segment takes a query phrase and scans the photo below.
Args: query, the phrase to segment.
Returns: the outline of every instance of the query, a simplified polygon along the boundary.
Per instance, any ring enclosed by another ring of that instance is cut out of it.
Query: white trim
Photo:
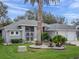
[[[20,31],[10,31],[10,36],[19,36],[20,35]],[[14,32],[14,34],[11,34],[11,32]],[[18,32],[18,34],[15,33]]]

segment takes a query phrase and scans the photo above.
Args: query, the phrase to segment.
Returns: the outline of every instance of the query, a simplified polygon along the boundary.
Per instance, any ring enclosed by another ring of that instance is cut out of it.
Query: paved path
[[[68,41],[67,43],[74,45],[79,46],[79,41]]]

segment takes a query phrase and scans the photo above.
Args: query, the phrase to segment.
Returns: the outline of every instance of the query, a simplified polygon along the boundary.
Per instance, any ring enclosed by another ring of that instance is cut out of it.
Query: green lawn
[[[46,49],[29,49],[28,47],[28,51],[23,53],[18,53],[17,50],[17,46],[21,44],[13,44],[15,45],[7,46],[0,45],[0,59],[73,59],[73,57],[79,56],[79,47],[73,46],[66,46],[66,49],[64,50],[60,50]],[[26,44],[25,44],[26,46],[28,45]]]

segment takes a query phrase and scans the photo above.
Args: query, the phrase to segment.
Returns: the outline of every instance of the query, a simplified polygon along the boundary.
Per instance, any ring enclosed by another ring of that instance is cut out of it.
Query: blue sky
[[[63,16],[69,19],[68,22],[70,23],[71,22],[73,18],[79,18],[79,0],[60,0],[60,3],[57,5],[56,6],[52,5],[49,6],[45,5],[43,6],[43,10],[47,12],[50,12],[55,15],[59,16]],[[30,6],[30,3],[24,4],[23,0],[0,0],[3,1],[8,7],[8,16],[14,19],[16,17],[24,14],[25,12],[26,11],[32,9],[30,10],[35,10],[37,8],[37,4],[35,4],[34,8],[31,4]]]

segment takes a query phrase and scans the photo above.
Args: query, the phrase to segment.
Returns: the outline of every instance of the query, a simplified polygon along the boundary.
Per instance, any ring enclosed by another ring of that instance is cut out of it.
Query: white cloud
[[[8,12],[8,16],[9,16],[13,19],[18,16],[24,15],[25,11],[17,10],[19,11],[17,11],[13,9],[9,9]]]
[[[6,2],[7,1],[11,1],[11,0],[0,0],[1,1]],[[23,0],[21,0],[16,0],[19,2]],[[15,0],[13,0],[12,1],[17,1]]]
[[[18,16],[24,15],[25,11],[29,10],[29,9],[21,7],[21,6],[15,3],[13,3],[5,2],[5,3],[8,7],[8,16],[11,16],[9,17],[14,18]]]
[[[72,19],[79,18],[79,14],[71,13],[66,13],[63,15],[67,18]]]
[[[75,2],[71,4],[70,7],[71,8],[79,8],[79,2]]]
[[[73,1],[70,5],[69,7],[72,8],[79,8],[79,0],[73,0]]]
[[[79,2],[79,0],[74,0],[77,2]]]
[[[25,11],[29,10],[29,9],[17,6],[17,4],[6,3],[4,4],[8,5],[9,8],[18,9],[16,11],[20,10]]]
[[[71,23],[73,20],[78,18],[79,20],[79,14],[73,13],[65,13],[64,16],[65,17],[68,19],[66,21],[69,23],[67,24],[71,24]]]

